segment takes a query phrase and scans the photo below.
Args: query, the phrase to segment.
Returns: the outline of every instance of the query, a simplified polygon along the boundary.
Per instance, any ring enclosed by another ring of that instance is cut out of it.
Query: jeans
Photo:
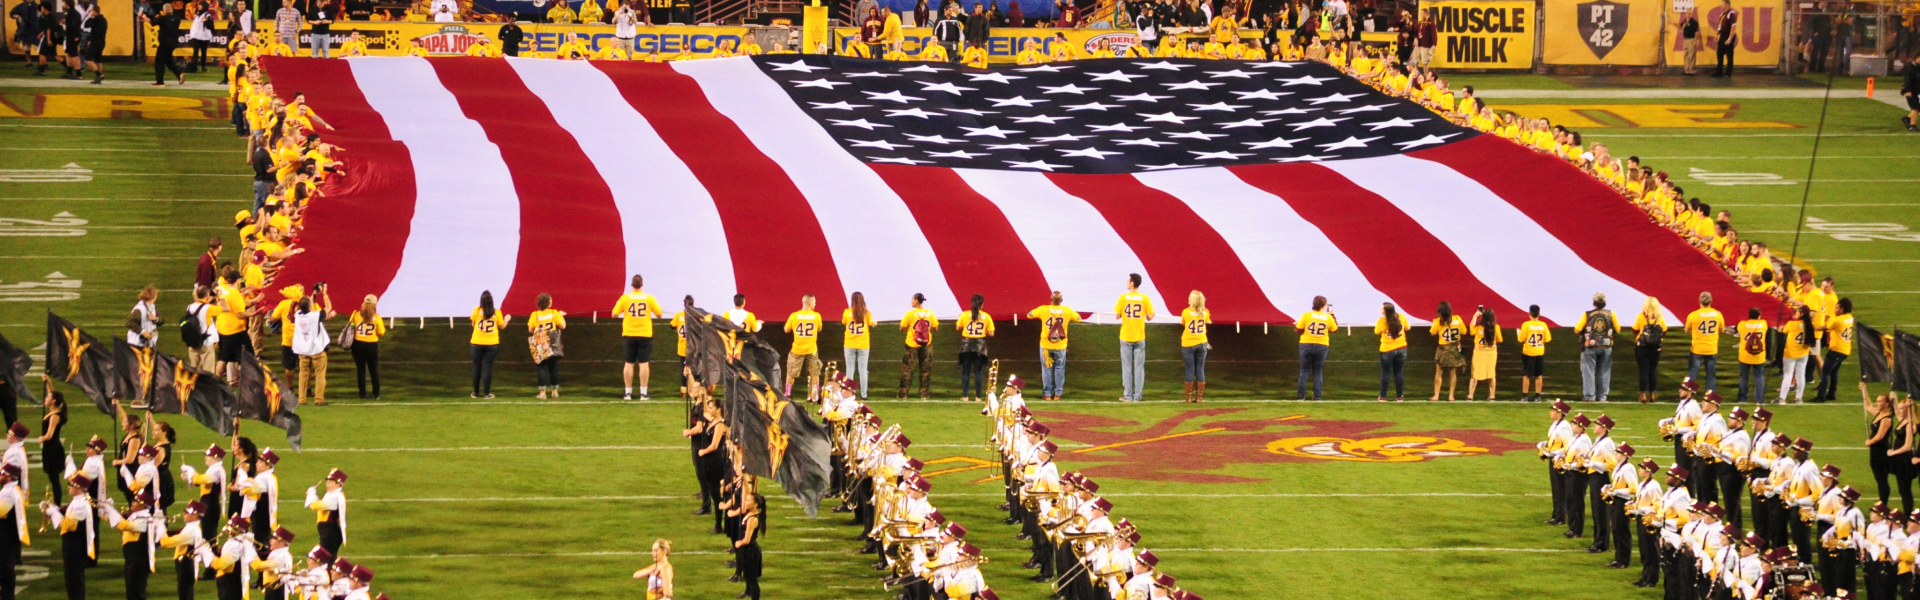
[[[311,53],[311,57],[318,58],[329,58],[331,33],[310,33]]]
[[[961,398],[984,398],[985,392],[988,356],[982,353],[970,352],[963,352],[958,357],[961,385]]]
[[[1206,382],[1205,371],[1205,364],[1210,344],[1198,344],[1193,346],[1182,347],[1182,357],[1184,368],[1184,381],[1191,383],[1202,383]]]
[[[230,122],[234,126],[237,137],[248,137],[250,128],[250,124],[246,116],[247,110],[247,104],[244,102],[231,102]]]
[[[1806,389],[1806,377],[1807,367],[1811,354],[1795,358],[1782,358],[1783,372],[1783,378],[1780,389],[1779,400],[1784,403],[1790,391],[1794,392],[1796,401],[1803,400]]]
[[[555,356],[536,364],[536,379],[538,387],[543,390],[550,386],[554,388],[559,387],[559,364],[561,357]]]
[[[1380,365],[1381,369],[1379,398],[1386,398],[1390,377],[1394,386],[1395,398],[1404,398],[1404,370],[1408,352],[1406,348],[1402,347],[1397,349],[1380,353]]]
[[[1687,378],[1692,380],[1704,390],[1711,391],[1717,391],[1717,354],[1711,355],[1704,355],[1690,352]]]
[[[1123,384],[1123,390],[1122,401],[1138,402],[1141,398],[1144,381],[1145,358],[1145,340],[1131,342],[1121,341],[1121,365]]]
[[[367,383],[370,375],[372,384],[372,397],[380,397],[378,342],[356,341],[349,349],[356,366],[356,379],[360,398],[368,398]]]
[[[494,363],[499,353],[499,345],[470,345],[470,356],[472,364],[472,394],[480,396],[490,395],[491,384]]]
[[[1611,379],[1611,347],[1598,347],[1582,350],[1581,363],[1583,401],[1605,400],[1610,391]]]
[[[843,348],[845,374],[859,381],[859,397],[864,400],[867,396],[868,390],[870,349],[864,348]]]
[[[1657,386],[1658,364],[1662,350],[1658,347],[1635,345],[1635,356],[1639,372],[1639,393],[1648,394],[1657,392]]]
[[[1324,367],[1329,350],[1329,346],[1325,344],[1316,344],[1304,343],[1298,345],[1298,352],[1300,364],[1296,399],[1305,399],[1309,380],[1311,380],[1314,400],[1321,400],[1323,393]]]
[[[1060,397],[1063,393],[1067,355],[1067,349],[1041,349],[1042,366],[1041,379],[1043,397],[1056,398]]]
[[[1750,376],[1753,388],[1752,398],[1757,402],[1764,402],[1765,392],[1765,364],[1749,364],[1741,363],[1739,370],[1739,391],[1737,401],[1746,402],[1748,395]]]
[[[273,181],[253,181],[254,201],[253,211],[256,213],[264,206],[264,202],[267,196],[271,193],[274,183]]]
[[[1824,356],[1820,372],[1820,377],[1816,389],[1816,400],[1834,400],[1837,392],[1838,384],[1838,376],[1841,366],[1849,355],[1829,350]]]

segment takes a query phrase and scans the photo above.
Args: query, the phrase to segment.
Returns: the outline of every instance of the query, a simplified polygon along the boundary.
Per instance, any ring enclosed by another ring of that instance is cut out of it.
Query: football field
[[[1375,404],[1377,364],[1371,328],[1334,337],[1325,402],[1294,402],[1295,337],[1289,328],[1256,323],[1215,323],[1206,404],[1181,404],[1178,335],[1172,327],[1150,327],[1146,403],[1120,404],[1114,326],[1085,325],[1074,328],[1066,400],[1031,403],[1063,448],[1060,462],[1093,477],[1181,586],[1211,598],[1656,598],[1659,592],[1631,587],[1638,570],[1619,571],[1548,525],[1545,468],[1531,449],[1548,425],[1545,405],[1517,404],[1518,347],[1502,347],[1499,403],[1432,403],[1432,339],[1415,332],[1406,404]],[[725,542],[698,509],[671,343],[656,344],[653,401],[620,401],[617,325],[603,315],[572,315],[560,400],[535,400],[533,370],[517,328],[504,345],[491,400],[469,400],[465,321],[403,319],[383,342],[383,399],[357,399],[351,358],[335,350],[326,407],[304,406],[305,452],[282,452],[282,521],[310,548],[315,530],[299,498],[332,467],[350,472],[351,521],[343,555],[378,572],[373,588],[398,600],[642,597],[645,586],[629,578],[654,538],[673,539],[680,598],[726,598],[741,589],[727,580]],[[158,285],[162,314],[175,321],[189,296],[195,262],[210,235],[233,241],[233,213],[250,208],[250,173],[217,89],[151,91],[131,77],[132,65],[115,65],[127,85],[103,88],[0,81],[0,333],[24,349],[41,346],[48,309],[104,338],[116,333],[141,286]],[[1863,96],[1864,80],[1840,80],[1820,129],[1821,99],[1729,89],[1724,97],[1634,97],[1595,81],[1531,76],[1463,76],[1479,90],[1551,92],[1487,96],[1496,108],[1551,118],[1669,174],[1692,195],[1731,213],[1740,232],[1833,277],[1864,323],[1886,330],[1920,328],[1920,138],[1898,126],[1899,109]],[[912,455],[928,463],[933,503],[985,550],[987,583],[1009,600],[1046,598],[1047,584],[1027,581],[1026,548],[996,506],[1003,501],[978,405],[960,403],[951,331],[936,340],[933,400],[894,400],[902,337],[883,323],[872,356],[874,411],[913,437]],[[844,513],[810,518],[771,488],[765,597],[830,600],[891,599]],[[1846,383],[1839,403],[1776,408],[1775,429],[1815,441],[1814,459],[1845,468],[1844,480],[1873,496],[1853,384]],[[1633,404],[1633,362],[1624,348],[1616,357],[1614,403],[1577,406],[1592,417],[1605,412],[1622,424],[1615,437],[1666,463],[1672,451],[1654,428],[1672,404]],[[1002,321],[991,347],[1002,369],[1036,383],[1038,326]],[[23,574],[24,598],[61,598],[57,534],[35,534]],[[1549,349],[1549,397],[1579,399],[1573,332],[1562,329]],[[111,422],[67,387],[76,420],[64,433],[70,449],[95,433],[112,440]],[[88,590],[95,597],[121,597],[119,549],[103,547]],[[190,419],[163,416],[179,425],[178,466],[216,438]],[[240,433],[280,450],[282,432],[250,421]],[[798,306],[760,298],[747,307],[776,322]],[[1671,344],[1661,379],[1669,390],[1686,369]],[[1775,77],[1767,90],[1819,91],[1821,82]],[[150,586],[157,598],[173,593],[171,573],[163,569]],[[1730,339],[1720,371],[1723,391],[1735,381]],[[1369,307],[1345,306],[1344,318],[1371,324]],[[175,329],[168,327],[161,351],[182,353]],[[1068,299],[1081,310],[1105,309],[1106,299]],[[823,336],[824,357],[838,357],[838,334]],[[1691,310],[1690,298],[1662,298],[1676,314]],[[38,430],[39,409],[23,406],[20,417]],[[1854,381],[1857,363],[1850,360],[1840,380]],[[1029,310],[988,302],[998,314]],[[672,304],[676,290],[649,290]]]

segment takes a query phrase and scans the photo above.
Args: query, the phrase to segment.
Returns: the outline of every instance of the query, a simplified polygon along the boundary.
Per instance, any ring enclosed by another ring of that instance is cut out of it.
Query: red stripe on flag
[[[1520,147],[1497,136],[1485,135],[1436,148],[1409,153],[1414,157],[1437,162],[1475,180],[1520,210],[1598,271],[1645,294],[1663,299],[1669,310],[1684,316],[1702,290],[1714,294],[1715,306],[1731,318],[1743,318],[1749,307],[1761,307],[1764,316],[1777,320],[1788,317],[1781,302],[1768,295],[1752,292],[1742,287],[1703,254],[1673,232],[1654,223],[1646,213],[1614,190],[1564,161]],[[1639,307],[1619,307],[1630,312]]]
[[[661,63],[593,61],[593,65],[608,75],[628,102],[647,120],[666,144],[681,159],[712,196],[724,227],[740,293],[753,297],[769,298],[783,305],[809,293],[817,295],[817,310],[829,318],[837,318],[848,303],[828,243],[809,202],[777,163],[759,151],[736,124],[713,108],[696,81]],[[713,299],[702,299],[702,305],[723,305]]]
[[[1187,307],[1187,291],[1203,290],[1211,306],[1236,307],[1229,311],[1250,321],[1292,322],[1292,318],[1272,304],[1226,240],[1184,202],[1165,192],[1147,186],[1130,175],[1048,174],[1048,178],[1066,192],[1081,199],[1099,211],[1113,229],[1136,254],[1148,271],[1169,312]]]
[[[476,121],[500,150],[520,202],[520,243],[513,282],[500,307],[512,315],[534,311],[536,297],[543,292],[553,294],[554,306],[578,312],[605,305],[625,289],[625,249],[619,213],[610,190],[572,135],[559,125],[544,102],[530,90],[505,61],[456,57],[428,59],[443,85],[455,98],[468,118]]]
[[[325,142],[338,146],[333,154],[347,174],[331,176],[321,188],[322,196],[309,204],[302,217],[297,245],[304,252],[288,259],[275,275],[274,287],[327,281],[334,297],[358,299],[368,294],[383,295],[401,264],[413,216],[416,187],[410,154],[405,145],[394,140],[381,114],[372,108],[357,86],[347,61],[304,58],[264,57],[262,61],[280,98],[290,102],[295,93],[304,92],[307,104],[333,128],[318,130]],[[237,249],[241,245],[228,238],[227,248]]]
[[[1402,313],[1430,319],[1436,315],[1439,301],[1451,301],[1455,314],[1468,314],[1473,306],[1492,306],[1500,319],[1515,323],[1525,320],[1526,314],[1481,282],[1450,249],[1392,203],[1331,170],[1317,165],[1299,163],[1291,164],[1228,167],[1230,171],[1247,183],[1282,198],[1303,218],[1315,225],[1355,264],[1374,287],[1394,300]]]
[[[980,293],[1003,312],[1023,306],[1047,304],[1051,290],[1042,271],[1009,221],[995,204],[972,189],[957,173],[945,168],[872,164],[868,165],[903,199],[939,260],[944,275],[960,306],[969,306],[971,294]]]

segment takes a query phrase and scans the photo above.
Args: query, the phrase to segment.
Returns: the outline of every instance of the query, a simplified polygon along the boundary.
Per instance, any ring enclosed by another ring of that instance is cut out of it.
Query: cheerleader
[[[654,563],[635,572],[633,578],[647,580],[646,600],[671,600],[673,596],[673,579],[674,571],[670,559],[672,542],[665,539],[655,539],[651,549],[651,553]]]

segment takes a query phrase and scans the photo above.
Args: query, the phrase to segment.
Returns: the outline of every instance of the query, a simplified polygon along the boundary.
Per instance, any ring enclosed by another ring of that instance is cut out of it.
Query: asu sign
[[[1501,69],[1524,69],[1532,67],[1534,51],[1534,1],[1434,1],[1421,3],[1422,9],[1430,11],[1437,26],[1438,37],[1432,66],[1439,68]]]
[[[1650,66],[1659,64],[1661,57],[1659,38],[1662,28],[1663,0],[1545,0],[1543,4],[1544,40],[1543,58],[1546,63],[1560,65],[1599,65]]]

